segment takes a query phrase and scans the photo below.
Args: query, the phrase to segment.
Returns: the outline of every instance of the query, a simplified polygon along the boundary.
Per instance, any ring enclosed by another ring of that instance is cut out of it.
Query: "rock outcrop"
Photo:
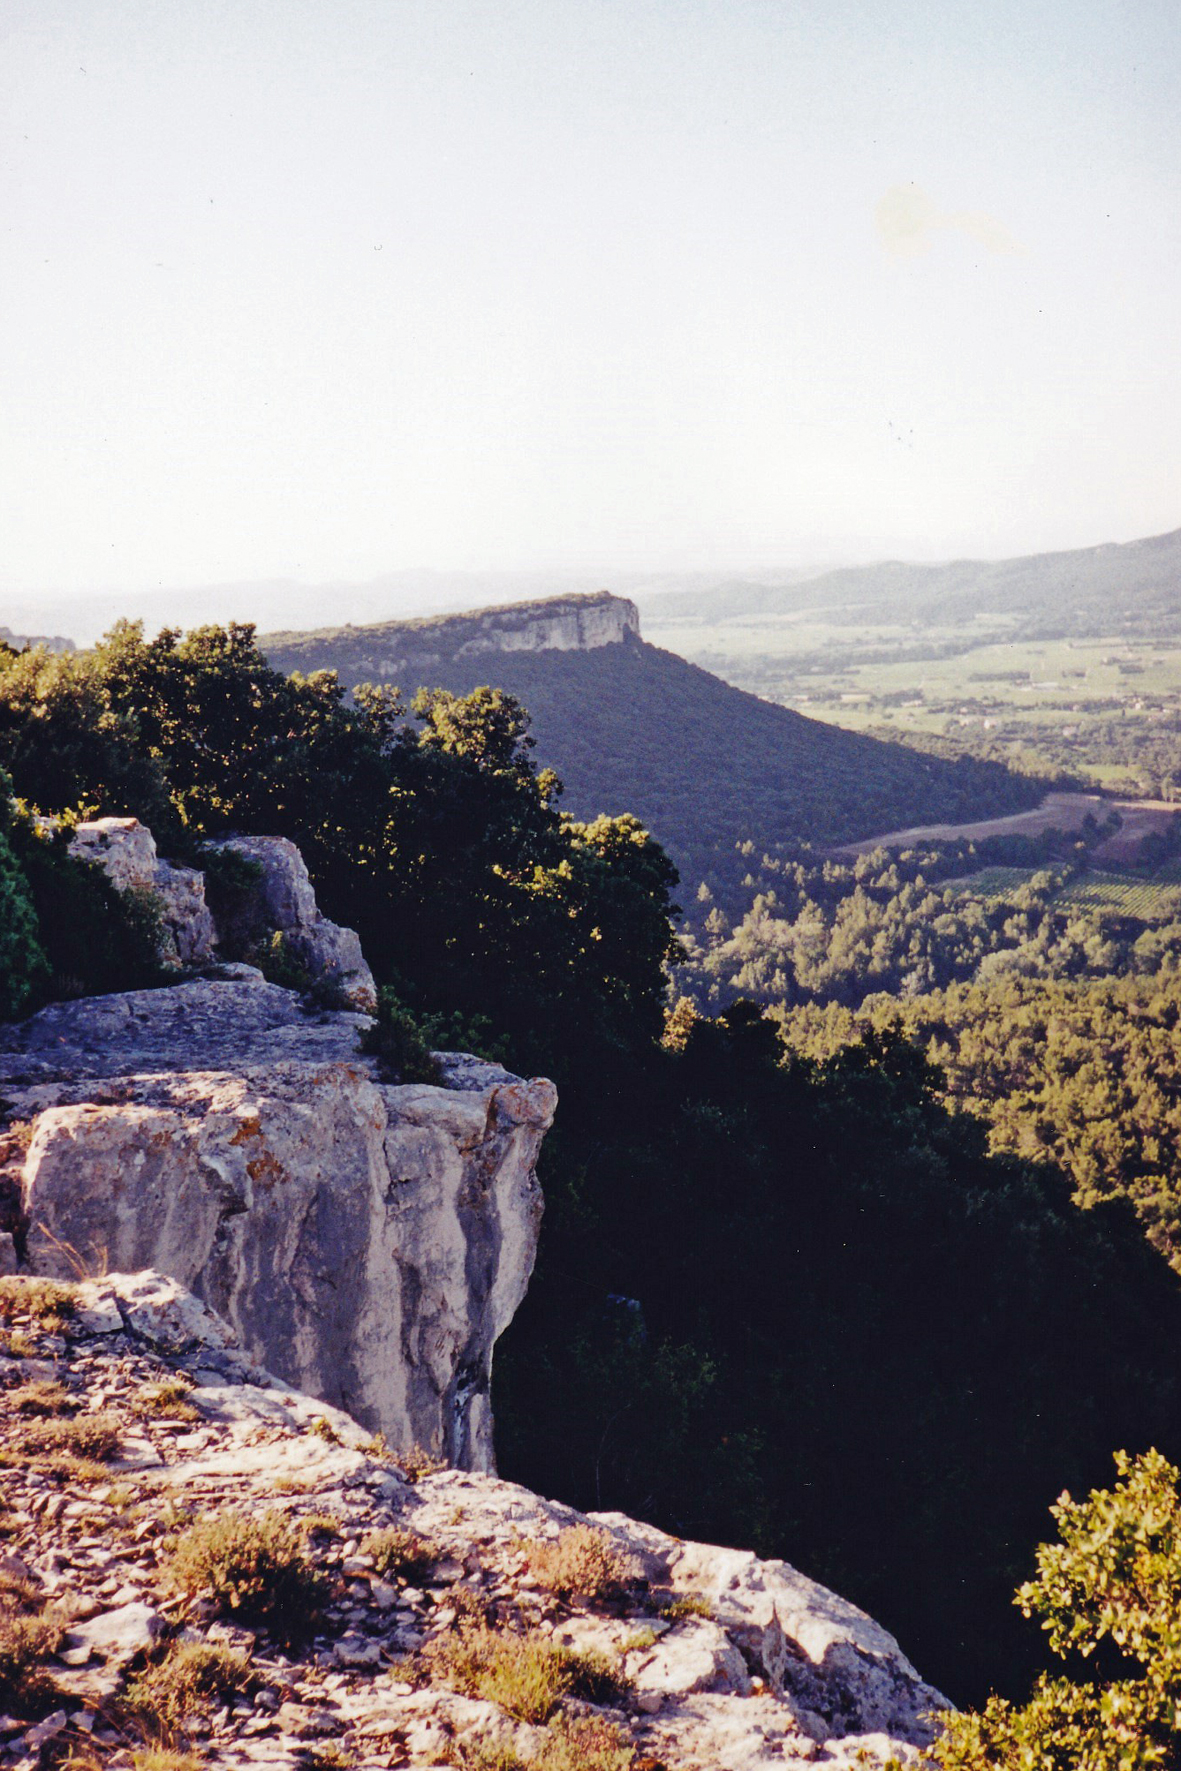
[[[100,866],[120,891],[152,892],[159,901],[163,919],[164,947],[161,958],[167,963],[183,967],[197,966],[210,961],[218,941],[214,921],[205,899],[205,883],[203,873],[159,859],[153,833],[134,818],[108,817],[77,825],[68,849],[73,858]]]
[[[862,1612],[781,1562],[675,1539],[619,1515],[586,1517],[487,1475],[414,1470],[383,1454],[347,1415],[303,1397],[241,1355],[228,1328],[172,1282],[144,1273],[93,1281],[56,1300],[4,1280],[4,1315],[20,1345],[0,1346],[0,1450],[6,1457],[4,1570],[33,1607],[64,1607],[66,1634],[47,1648],[43,1671],[54,1685],[0,1720],[0,1762],[31,1765],[50,1741],[57,1760],[82,1743],[91,1764],[120,1749],[119,1704],[136,1673],[176,1652],[238,1651],[242,1695],[202,1703],[199,1685],[174,1731],[211,1766],[296,1769],[314,1749],[350,1766],[472,1765],[493,1748],[528,1771],[556,1729],[608,1744],[598,1757],[561,1760],[629,1771],[778,1771],[790,1766],[879,1767],[891,1756],[912,1760],[946,1702],[920,1678],[891,1637]],[[167,1559],[180,1534],[198,1521],[276,1515],[298,1532],[323,1586],[319,1608],[285,1623],[279,1638],[198,1590],[184,1600],[168,1587]],[[591,1696],[569,1695],[528,1722],[472,1685],[453,1649],[467,1641],[598,1656]],[[628,1577],[606,1598],[577,1585],[555,1593],[536,1552],[574,1528],[594,1532]],[[106,1469],[62,1473],[45,1447],[67,1442],[72,1422],[103,1423]],[[393,1529],[413,1554],[400,1571],[380,1554]],[[56,1411],[56,1433],[22,1415],[23,1398]]]
[[[279,836],[236,836],[214,840],[206,846],[215,853],[233,853],[257,870],[257,885],[231,915],[224,915],[218,933],[222,947],[240,957],[267,939],[277,935],[283,955],[304,971],[313,986],[326,990],[342,1004],[369,1014],[377,1009],[376,986],[355,931],[330,922],[318,909],[313,886],[301,854],[294,843]]]
[[[395,681],[408,689],[430,681],[439,665],[494,654],[551,651],[587,651],[639,638],[639,612],[634,602],[605,591],[570,595],[495,607],[463,614],[306,633],[265,635],[261,642],[273,667],[289,671],[306,667],[309,656],[323,657],[326,645],[346,681],[353,683],[365,679]]]
[[[283,962],[302,976],[309,987],[338,1004],[369,1013],[376,1010],[376,986],[355,931],[330,922],[319,910],[307,868],[295,843],[278,836],[229,836],[205,845],[214,853],[232,853],[246,863],[254,883],[233,894],[233,903],[222,908],[217,920],[206,901],[205,872],[159,859],[153,834],[135,818],[107,817],[78,825],[68,847],[72,857],[101,867],[119,891],[151,892],[161,905],[164,940],[162,962],[188,970],[208,964],[215,951],[240,961],[256,950],[276,946]]]
[[[534,1259],[542,1204],[533,1166],[557,1099],[552,1083],[524,1081],[466,1056],[441,1054],[444,1086],[388,1084],[358,1046],[368,1018],[351,1012],[309,1012],[301,998],[243,965],[183,985],[52,1005],[22,1024],[0,1029],[0,1089],[10,1126],[0,1156],[21,1189],[16,1248],[33,1273],[66,1277],[79,1270],[159,1268],[184,1284],[231,1322],[252,1356],[304,1390],[344,1408],[400,1451],[418,1444],[460,1468],[492,1468],[490,1374],[493,1346],[523,1297]]]

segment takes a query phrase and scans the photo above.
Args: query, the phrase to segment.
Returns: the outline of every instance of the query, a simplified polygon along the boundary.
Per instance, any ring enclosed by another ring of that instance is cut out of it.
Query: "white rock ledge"
[[[82,1271],[158,1269],[186,1286],[230,1323],[250,1356],[291,1384],[343,1409],[402,1451],[419,1445],[461,1469],[493,1469],[490,1381],[493,1346],[525,1295],[543,1208],[534,1163],[557,1102],[552,1082],[526,1081],[464,1055],[441,1054],[446,1087],[385,1084],[358,1046],[367,1018],[354,1013],[308,1013],[297,994],[267,983],[248,967],[232,967],[227,978],[53,1005],[22,1024],[0,1030],[0,1092],[9,1122],[25,1122],[21,1184],[26,1227],[22,1259],[36,1273],[68,1278]]]

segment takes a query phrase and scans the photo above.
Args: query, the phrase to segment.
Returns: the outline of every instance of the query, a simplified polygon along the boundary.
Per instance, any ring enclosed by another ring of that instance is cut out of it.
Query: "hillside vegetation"
[[[994,815],[1035,804],[1045,787],[992,764],[936,758],[820,723],[734,688],[709,672],[633,637],[594,649],[461,653],[476,616],[260,640],[272,665],[281,669],[333,668],[350,687],[373,676],[386,660],[404,692],[437,685],[462,695],[492,680],[529,707],[539,763],[554,768],[564,784],[567,806],[580,818],[629,809],[657,836],[673,858],[690,893],[708,875],[717,855],[750,838],[764,848],[800,838],[824,842],[853,838],[898,824]]]
[[[941,1074],[947,1098],[980,1118],[988,1126],[991,1148],[1058,1164],[1072,1180],[1077,1201],[1085,1207],[1122,1194],[1131,1199],[1153,1243],[1181,1273],[1181,956],[1174,952],[1169,965],[1148,975],[1046,978],[1009,974],[983,984],[959,983],[904,1003],[883,995],[870,996],[857,1014],[834,1002],[780,1011],[778,1018],[792,1050],[827,1061],[860,1038],[865,1027],[894,1029],[919,1045]]]

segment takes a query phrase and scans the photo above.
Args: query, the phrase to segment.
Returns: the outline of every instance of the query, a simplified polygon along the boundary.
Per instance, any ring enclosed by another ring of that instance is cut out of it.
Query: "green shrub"
[[[49,965],[41,944],[39,923],[26,874],[10,843],[8,833],[11,820],[9,784],[6,776],[0,771],[0,1020],[13,1020],[34,1006],[49,977]]]
[[[223,929],[232,929],[250,915],[264,872],[262,865],[233,849],[213,846],[199,849],[195,864],[204,872],[206,902],[218,925],[220,934]]]
[[[378,1013],[374,1024],[362,1037],[362,1050],[378,1058],[383,1078],[401,1083],[421,1082],[436,1083],[441,1079],[439,1070],[422,1027],[392,989],[385,987],[379,992]]]
[[[1181,1756],[1181,1505],[1178,1470],[1155,1450],[1135,1459],[1120,1451],[1114,1458],[1120,1479],[1112,1490],[1095,1490],[1081,1503],[1064,1494],[1051,1510],[1061,1532],[1061,1542],[1038,1547],[1038,1577],[1019,1588],[1015,1602],[1027,1617],[1040,1616],[1053,1653],[1074,1663],[1078,1678],[1039,1676],[1024,1707],[993,1695],[980,1712],[950,1715],[926,1759],[946,1771],[1037,1771],[1044,1767],[1077,1767],[1079,1771],[1140,1771],[1176,1764]],[[1080,1676],[1090,1661],[1092,1677]]]
[[[18,820],[13,825],[12,843],[26,875],[50,975],[41,985],[40,997],[73,997],[149,988],[171,979],[158,960],[162,936],[162,907],[155,893],[145,890],[118,891],[100,867],[68,855],[69,829],[63,828],[54,834],[42,834],[28,820]]]
[[[254,1516],[228,1510],[194,1524],[178,1538],[164,1568],[167,1581],[190,1598],[205,1596],[212,1600],[220,1612],[263,1624],[280,1637],[295,1637],[305,1632],[326,1595],[326,1582],[308,1558],[303,1541],[287,1517],[274,1509]]]
[[[268,982],[303,993],[311,988],[313,980],[306,962],[292,949],[284,931],[277,930],[247,950],[246,959],[260,969]]]
[[[665,1620],[673,1623],[696,1617],[711,1619],[713,1614],[710,1604],[702,1597],[692,1594],[681,1594],[672,1597],[659,1607],[659,1615]]]

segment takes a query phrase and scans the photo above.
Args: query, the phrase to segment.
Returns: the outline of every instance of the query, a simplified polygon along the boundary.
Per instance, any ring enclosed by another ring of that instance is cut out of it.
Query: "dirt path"
[[[1165,830],[1170,820],[1181,813],[1181,806],[1166,801],[1117,799],[1095,794],[1057,792],[1048,794],[1037,808],[1005,816],[976,822],[935,824],[894,830],[833,848],[832,855],[851,858],[879,847],[904,847],[920,842],[1017,834],[1035,836],[1052,827],[1071,832],[1081,828],[1089,813],[1098,823],[1115,810],[1123,821],[1120,829],[1094,853],[1093,860],[1129,860],[1149,832]]]

